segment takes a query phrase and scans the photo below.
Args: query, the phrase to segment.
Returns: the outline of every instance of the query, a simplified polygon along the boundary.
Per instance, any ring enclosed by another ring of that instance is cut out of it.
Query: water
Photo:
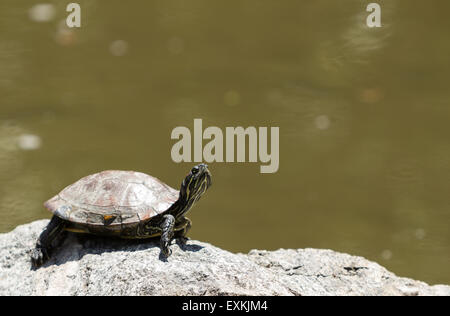
[[[7,232],[17,225],[51,216],[41,204],[66,186],[86,175],[108,169],[136,170],[154,175],[176,188],[193,163],[174,164],[170,157],[172,129],[180,125],[193,128],[193,118],[202,118],[204,126],[280,126],[280,170],[274,174],[259,174],[259,163],[210,163],[214,185],[189,215],[194,224],[190,236],[236,252],[246,252],[253,248],[265,249],[314,247],[332,249],[366,257],[376,261],[398,274],[434,283],[450,283],[450,198],[448,192],[450,181],[450,116],[448,80],[450,74],[449,3],[445,1],[381,1],[383,28],[369,30],[365,25],[365,1],[278,2],[257,0],[216,2],[206,1],[140,1],[126,4],[122,1],[78,1],[82,8],[82,29],[74,30],[64,28],[65,6],[56,0],[45,3],[54,5],[32,9],[31,3],[3,0],[0,7],[0,232]]]

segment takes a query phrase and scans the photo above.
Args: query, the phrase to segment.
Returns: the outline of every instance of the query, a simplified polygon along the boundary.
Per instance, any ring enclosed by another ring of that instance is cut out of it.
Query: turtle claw
[[[167,258],[168,257],[172,254],[172,251],[169,246],[170,246],[170,243],[168,242],[161,242],[161,251],[163,255]]]
[[[182,236],[178,237],[176,240],[178,245],[180,245],[182,247],[186,246],[187,242],[189,239],[189,238]]]
[[[44,264],[49,258],[49,255],[47,249],[45,248],[36,247],[36,248],[32,250],[31,255],[31,259],[32,267],[34,268],[38,268]]]
[[[166,258],[170,256],[172,254],[172,250],[168,247],[163,247],[161,250],[164,255]]]

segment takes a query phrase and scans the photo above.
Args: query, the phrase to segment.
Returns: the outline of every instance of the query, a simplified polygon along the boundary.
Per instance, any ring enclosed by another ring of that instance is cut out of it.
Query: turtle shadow
[[[105,253],[124,252],[133,253],[131,252],[145,251],[157,249],[159,254],[156,258],[163,262],[168,262],[169,260],[160,249],[159,238],[143,239],[124,239],[113,237],[108,237],[66,232],[66,237],[59,241],[59,244],[54,247],[50,253],[51,258],[40,267],[32,267],[31,270],[37,270],[42,267],[59,266],[69,262],[80,261],[85,255],[101,255]],[[182,252],[197,252],[205,247],[194,244],[185,244],[174,240],[171,244],[172,248],[176,243]],[[157,254],[153,251],[150,251],[149,256]]]

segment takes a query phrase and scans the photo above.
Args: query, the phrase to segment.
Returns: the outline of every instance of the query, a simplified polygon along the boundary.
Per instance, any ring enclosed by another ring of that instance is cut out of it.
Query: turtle
[[[62,231],[136,239],[160,237],[160,247],[163,256],[168,257],[172,254],[169,246],[174,237],[185,243],[187,239],[186,235],[193,223],[185,215],[201,197],[211,185],[211,174],[206,164],[200,164],[193,167],[182,182],[179,192],[172,188],[155,177],[139,172],[110,170],[88,176],[67,187],[56,196],[47,201],[44,205],[53,215],[49,223],[39,236],[35,247],[31,252],[31,259],[32,267],[36,268],[41,266],[50,259],[51,251],[56,241],[63,238]]]

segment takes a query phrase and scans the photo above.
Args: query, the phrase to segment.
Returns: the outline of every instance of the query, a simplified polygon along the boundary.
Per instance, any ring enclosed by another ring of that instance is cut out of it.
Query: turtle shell
[[[70,186],[44,204],[46,208],[59,217],[68,221],[79,224],[106,226],[113,226],[125,224],[134,224],[151,218],[166,211],[179,198],[179,192],[162,182],[158,179],[142,173],[130,171],[105,171],[84,178]]]

